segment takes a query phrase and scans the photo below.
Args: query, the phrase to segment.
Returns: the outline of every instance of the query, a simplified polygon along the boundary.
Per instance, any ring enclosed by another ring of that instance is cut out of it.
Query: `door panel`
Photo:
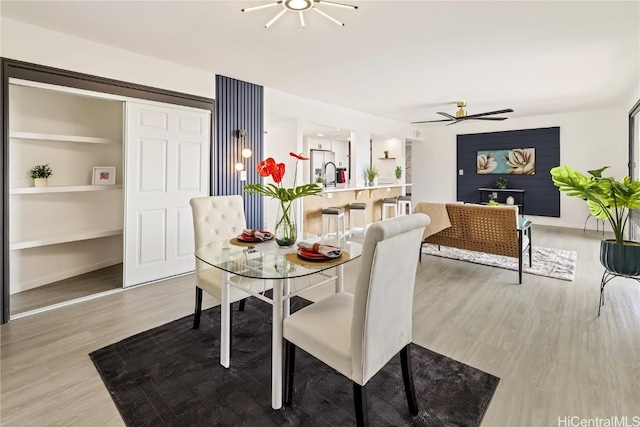
[[[125,216],[125,287],[188,272],[195,270],[193,227],[189,202],[191,198],[209,195],[208,187],[210,171],[209,155],[210,139],[210,114],[171,106],[164,107],[133,103],[126,103],[126,199]]]
[[[167,227],[166,214],[166,210],[162,209],[138,212],[138,234],[137,238],[139,250],[138,254],[137,265],[143,265],[158,262],[162,262],[166,261],[166,233]]]
[[[167,157],[168,141],[164,140],[139,139],[139,160],[138,164],[139,184],[139,192],[159,191],[165,192],[167,180]]]
[[[151,111],[144,109],[146,107],[142,107],[138,115],[138,121],[140,128],[148,128],[161,129],[167,131],[168,129],[168,113],[159,111]]]
[[[193,253],[195,245],[193,227],[193,219],[190,205],[189,207],[179,208],[177,210],[178,225],[177,232],[177,239],[178,243],[177,252],[177,257],[183,257],[187,256],[194,257]]]
[[[202,173],[199,166],[202,164],[201,153],[201,145],[196,143],[182,142],[178,142],[178,164],[179,176],[178,189],[181,191],[200,191],[201,180],[200,178]]]

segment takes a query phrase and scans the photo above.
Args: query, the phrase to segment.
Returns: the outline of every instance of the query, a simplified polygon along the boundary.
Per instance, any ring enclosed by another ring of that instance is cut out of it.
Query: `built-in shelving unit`
[[[121,190],[123,186],[119,185],[107,186],[85,185],[81,185],[77,186],[62,186],[40,187],[10,188],[10,195],[37,194],[56,193],[75,192],[104,191],[117,190]]]
[[[64,235],[43,237],[41,239],[21,241],[10,243],[10,250],[19,250],[65,243],[81,241],[113,236],[122,235],[123,229],[117,230],[93,230]]]
[[[394,160],[397,158],[393,157],[381,157],[383,158],[379,158],[379,160]]]
[[[30,132],[10,132],[10,138],[28,140],[50,141],[65,142],[90,143],[95,144],[117,144],[121,143],[121,140],[97,137],[80,136],[72,135],[66,135],[42,133]]]
[[[31,87],[27,85],[11,85],[9,96],[9,171],[11,220],[10,225],[10,255],[11,261],[10,294],[17,293],[121,262],[123,257],[123,142],[123,102],[67,93],[50,88]],[[91,185],[93,170],[95,166],[111,166],[116,168],[116,185]],[[34,166],[48,164],[53,171],[48,187],[35,187],[29,172]]]

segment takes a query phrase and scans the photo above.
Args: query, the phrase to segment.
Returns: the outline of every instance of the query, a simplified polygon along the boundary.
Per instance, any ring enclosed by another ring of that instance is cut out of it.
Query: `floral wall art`
[[[477,174],[504,174],[527,175],[535,174],[535,148],[517,148],[519,149],[499,150],[489,150],[477,151]]]

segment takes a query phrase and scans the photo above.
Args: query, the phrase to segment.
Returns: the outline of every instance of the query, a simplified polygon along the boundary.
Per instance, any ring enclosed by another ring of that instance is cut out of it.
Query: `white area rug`
[[[536,275],[554,278],[567,281],[573,281],[576,268],[577,252],[571,251],[534,246],[532,254],[532,267],[529,267],[528,256],[528,252],[523,253],[523,272]],[[436,245],[429,244],[425,244],[423,248],[423,254],[431,255],[511,270],[518,271],[518,259],[514,258],[458,249],[442,246],[440,252]]]

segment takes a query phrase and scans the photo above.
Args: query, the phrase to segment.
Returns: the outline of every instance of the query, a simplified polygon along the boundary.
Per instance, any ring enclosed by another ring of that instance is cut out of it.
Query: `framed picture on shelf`
[[[95,166],[93,168],[92,185],[115,185],[116,181],[116,168],[109,166]]]

